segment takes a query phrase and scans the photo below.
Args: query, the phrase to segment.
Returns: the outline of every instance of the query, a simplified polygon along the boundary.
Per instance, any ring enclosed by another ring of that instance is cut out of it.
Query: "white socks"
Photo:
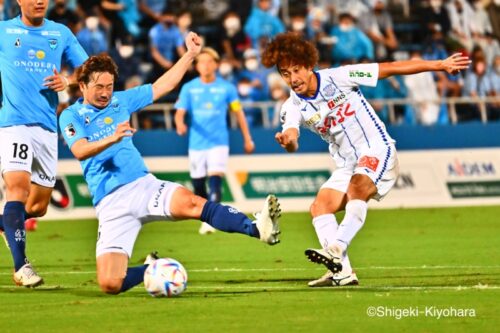
[[[312,222],[316,232],[319,241],[323,249],[325,249],[329,246],[333,244],[337,238],[337,233],[338,225],[334,214],[326,214],[315,217]],[[351,274],[352,270],[349,259],[346,252],[344,258],[342,262],[342,269],[341,273],[347,275]]]
[[[362,227],[364,223],[366,218],[368,205],[366,201],[356,199],[348,202],[345,209],[346,213],[342,222],[338,227],[336,235],[335,245],[337,245],[345,251],[352,240],[357,233]]]

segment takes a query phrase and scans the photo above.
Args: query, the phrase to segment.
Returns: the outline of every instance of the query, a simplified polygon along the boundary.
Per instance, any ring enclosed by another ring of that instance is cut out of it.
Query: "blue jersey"
[[[53,132],[57,131],[56,109],[58,104],[57,93],[43,86],[45,77],[53,75],[53,68],[60,70],[62,59],[74,67],[80,66],[87,59],[87,55],[74,36],[68,28],[61,24],[45,19],[43,25],[39,27],[30,27],[25,25],[19,16],[13,19],[0,22],[0,71],[3,93],[2,107],[0,111],[0,127],[4,127],[16,125],[37,125]]]
[[[103,109],[99,109],[87,104],[83,104],[81,99],[63,111],[60,117],[59,125],[65,140],[70,148],[78,140],[85,138],[90,142],[101,140],[115,133],[117,124],[129,120],[131,113],[138,111],[153,102],[152,86],[148,84],[120,92],[115,92],[109,105]],[[82,167],[85,179],[89,187],[95,205],[108,194],[120,187],[146,175],[148,171],[139,152],[133,144],[131,137],[124,137],[121,141],[112,145],[100,153],[80,162]]]
[[[204,83],[198,78],[192,80],[184,85],[181,90],[178,100],[175,105],[175,109],[184,109],[190,115],[191,123],[189,130],[189,149],[196,150],[203,150],[222,145],[228,146],[229,138],[227,126],[227,111],[229,107],[234,110],[241,109],[236,88],[229,82],[217,76],[216,81],[209,83]]]

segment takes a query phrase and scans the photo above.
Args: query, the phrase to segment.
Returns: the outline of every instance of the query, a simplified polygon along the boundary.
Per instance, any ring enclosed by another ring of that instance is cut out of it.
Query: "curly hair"
[[[299,34],[291,32],[279,34],[269,43],[263,53],[261,62],[265,67],[269,68],[276,65],[278,68],[282,66],[298,65],[308,68],[313,68],[317,63],[319,59],[319,53],[312,43],[303,39]]]
[[[90,82],[92,74],[97,73],[102,73],[106,72],[114,76],[114,80],[116,81],[118,77],[118,67],[110,56],[106,54],[100,54],[89,57],[76,71],[78,83],[83,83],[86,85]]]

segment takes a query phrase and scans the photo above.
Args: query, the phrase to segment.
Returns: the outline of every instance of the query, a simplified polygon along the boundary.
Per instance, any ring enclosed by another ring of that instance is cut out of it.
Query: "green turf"
[[[11,257],[5,249],[0,252],[0,332],[299,332],[499,332],[500,267],[499,240],[500,207],[478,207],[473,208],[370,210],[366,225],[350,247],[350,257],[360,279],[360,287],[308,289],[307,281],[323,274],[324,269],[307,261],[302,253],[306,247],[317,247],[316,237],[307,214],[285,214],[282,219],[282,244],[272,247],[245,236],[219,233],[208,236],[197,235],[197,222],[155,223],[146,226],[139,237],[131,263],[139,265],[150,250],[159,250],[161,255],[176,258],[184,264],[189,274],[188,290],[180,297],[171,299],[155,299],[146,294],[141,285],[119,296],[103,295],[96,286],[94,250],[96,233],[96,221],[39,222],[39,230],[28,234],[28,251],[30,258],[46,281],[44,286],[33,290],[11,286]],[[432,306],[439,311],[474,309],[475,317],[443,317],[431,316],[424,311]],[[392,311],[393,316],[368,317],[368,307],[375,307],[380,311]],[[397,318],[398,311],[413,311],[412,317]]]

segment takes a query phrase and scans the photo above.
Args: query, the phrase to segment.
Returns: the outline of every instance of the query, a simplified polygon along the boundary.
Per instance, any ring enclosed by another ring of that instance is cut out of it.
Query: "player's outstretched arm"
[[[81,161],[96,155],[100,153],[106,149],[110,146],[116,143],[121,141],[125,137],[130,137],[136,132],[135,128],[131,127],[129,121],[125,121],[117,125],[116,130],[114,134],[103,139],[98,141],[90,142],[85,138],[83,138],[77,141],[72,145],[71,150],[73,154],[77,159]]]
[[[175,88],[181,80],[187,70],[188,70],[196,56],[200,53],[202,44],[201,38],[195,32],[191,32],[186,36],[185,40],[187,51],[172,67],[153,83],[152,87],[153,89],[153,100],[155,101]]]
[[[276,133],[275,138],[276,141],[288,152],[293,152],[297,151],[299,146],[298,143],[298,130],[295,128],[289,128],[284,131],[285,132],[280,132]]]
[[[403,61],[388,62],[379,64],[379,78],[382,79],[394,75],[406,75],[419,73],[427,71],[445,71],[454,75],[463,70],[467,69],[472,61],[466,56],[462,56],[459,52],[443,60],[425,60],[419,59]]]

